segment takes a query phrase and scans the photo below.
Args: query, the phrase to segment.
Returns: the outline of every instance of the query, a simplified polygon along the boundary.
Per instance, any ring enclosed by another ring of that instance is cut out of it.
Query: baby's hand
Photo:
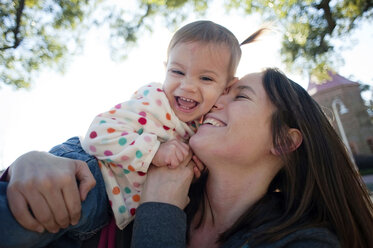
[[[157,166],[167,166],[171,168],[175,168],[176,167],[182,162],[189,157],[190,158],[190,150],[188,145],[182,142],[175,139],[173,139],[161,144],[159,147],[157,152],[154,157],[152,161],[153,164]]]

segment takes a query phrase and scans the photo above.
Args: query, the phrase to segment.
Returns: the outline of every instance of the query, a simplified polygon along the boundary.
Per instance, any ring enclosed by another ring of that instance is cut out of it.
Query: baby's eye
[[[178,70],[171,70],[172,73],[180,75],[185,75],[182,71]]]
[[[201,76],[201,80],[208,81],[212,81],[214,80],[210,77],[203,76],[202,78]]]

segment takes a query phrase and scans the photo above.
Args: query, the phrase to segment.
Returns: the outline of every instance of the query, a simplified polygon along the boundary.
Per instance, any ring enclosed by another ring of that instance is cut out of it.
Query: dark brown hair
[[[242,54],[241,50],[240,45],[251,43],[255,41],[261,34],[264,29],[260,29],[252,34],[250,37],[240,44],[234,34],[226,28],[222,26],[211,21],[202,20],[190,23],[180,28],[173,36],[169,44],[167,52],[167,59],[171,51],[176,45],[181,43],[196,42],[200,42],[224,45],[229,48],[230,52],[230,59],[228,71],[229,80],[234,77],[237,68]]]
[[[313,227],[325,227],[336,234],[342,246],[347,248],[354,247],[373,247],[373,205],[370,199],[367,189],[354,165],[351,161],[344,145],[319,106],[302,87],[289,79],[282,73],[276,69],[266,69],[263,73],[263,86],[270,100],[276,109],[272,116],[272,124],[273,143],[281,155],[284,166],[272,181],[265,196],[243,214],[233,226],[220,235],[218,242],[224,242],[235,233],[239,231],[254,231],[252,237],[248,242],[254,246],[258,244],[276,241],[297,230]],[[201,186],[204,190],[207,175],[205,175],[200,182],[191,188],[191,206],[186,210],[193,215],[207,194],[201,192]],[[296,128],[302,133],[303,141],[299,148],[292,152],[287,151],[291,141],[287,134],[288,128]],[[199,187],[199,192],[195,187]]]

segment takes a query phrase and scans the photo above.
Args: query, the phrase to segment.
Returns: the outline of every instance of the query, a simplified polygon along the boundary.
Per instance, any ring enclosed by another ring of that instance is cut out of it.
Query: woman
[[[373,247],[373,207],[365,187],[349,158],[341,141],[319,107],[303,88],[288,79],[277,70],[268,69],[261,73],[247,75],[231,88],[228,94],[221,96],[212,111],[205,116],[204,124],[190,140],[190,145],[194,152],[205,164],[208,170],[208,175],[203,176],[198,183],[192,185],[190,191],[191,201],[186,209],[188,228],[188,247],[339,247]],[[154,168],[146,185],[148,194],[144,195],[142,209],[135,223],[133,242],[134,247],[147,247],[146,244],[155,242],[149,239],[165,233],[170,233],[183,222],[180,217],[179,222],[175,219],[162,229],[151,224],[167,218],[150,213],[148,202],[157,201],[167,203],[169,198],[152,190],[162,184],[160,174],[165,181],[166,171],[158,172]],[[144,231],[140,231],[143,226],[153,231],[153,235],[143,235]],[[169,194],[176,195],[175,186],[168,187]],[[142,218],[143,213],[147,213],[146,218]]]
[[[342,143],[321,110],[304,89],[276,70],[268,69],[261,73],[247,75],[231,88],[227,94],[220,97],[213,110],[205,118],[204,124],[190,140],[190,145],[194,152],[206,166],[207,170],[198,181],[190,186],[193,176],[193,166],[180,166],[176,169],[152,168],[149,172],[142,196],[142,205],[138,208],[134,225],[132,241],[132,247],[319,247],[373,247],[373,241],[373,207],[365,187],[350,161]]]

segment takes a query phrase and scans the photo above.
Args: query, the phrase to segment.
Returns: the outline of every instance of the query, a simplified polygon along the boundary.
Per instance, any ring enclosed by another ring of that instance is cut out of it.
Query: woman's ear
[[[288,131],[288,137],[289,137],[291,141],[291,145],[290,143],[289,146],[284,149],[279,149],[275,147],[273,147],[271,148],[271,152],[272,154],[277,156],[281,155],[282,152],[287,153],[289,153],[295,151],[301,144],[303,140],[301,132],[298,129],[294,128],[290,128]]]
[[[288,152],[291,152],[297,149],[301,144],[303,140],[301,132],[298,129],[294,128],[290,128],[288,132],[289,137],[291,138],[292,142],[291,146],[288,148]]]

